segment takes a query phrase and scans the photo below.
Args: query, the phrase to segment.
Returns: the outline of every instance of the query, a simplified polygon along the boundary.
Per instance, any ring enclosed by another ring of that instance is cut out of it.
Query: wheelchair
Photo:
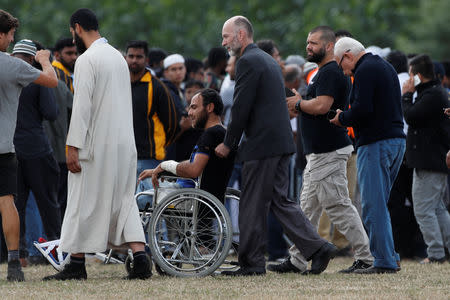
[[[136,194],[134,198],[137,202],[139,197],[152,196],[153,200],[140,212],[143,227],[148,239],[148,247],[157,272],[162,275],[182,277],[199,277],[206,276],[224,269],[233,269],[238,266],[237,257],[229,254],[237,253],[238,241],[238,232],[234,231],[230,216],[223,203],[211,194],[199,188],[200,183],[193,179],[176,177],[171,175],[162,175],[162,179],[172,181],[179,179],[192,181],[194,188],[180,188],[160,187],[154,190],[144,191]],[[228,188],[225,197],[227,202],[239,201],[240,194],[238,190]],[[126,268],[129,273],[131,269],[132,257],[128,255],[126,262]]]

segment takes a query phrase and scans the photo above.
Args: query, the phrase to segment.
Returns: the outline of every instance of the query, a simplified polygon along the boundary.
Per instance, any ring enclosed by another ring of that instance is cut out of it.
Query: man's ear
[[[58,51],[54,51],[53,55],[54,55],[55,60],[59,61],[61,56],[60,57],[60,52]]]
[[[215,107],[214,103],[209,103],[206,107],[208,113],[212,113],[213,112]]]
[[[76,33],[80,36],[84,30],[83,29],[79,23],[75,23],[75,28],[74,28]]]

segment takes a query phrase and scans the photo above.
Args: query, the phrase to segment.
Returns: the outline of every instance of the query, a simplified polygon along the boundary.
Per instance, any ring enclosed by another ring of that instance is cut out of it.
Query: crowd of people
[[[96,14],[88,9],[79,9],[70,18],[70,37],[61,38],[48,50],[32,37],[15,42],[11,54],[7,53],[20,22],[6,11],[0,11],[0,210],[8,257],[8,281],[25,281],[22,267],[46,261],[42,256],[32,254],[29,241],[44,235],[49,240],[60,240],[60,250],[70,254],[70,261],[61,272],[44,278],[48,280],[86,279],[85,253],[104,252],[107,248],[126,246],[132,249],[134,263],[126,279],[146,279],[152,277],[151,262],[145,252],[145,238],[138,212],[152,200],[150,196],[134,201],[133,194],[159,186],[158,175],[164,171],[183,177],[202,178],[200,187],[223,201],[226,186],[235,186],[241,190],[240,208],[229,207],[231,215],[238,210],[239,245],[238,252],[239,270],[221,272],[227,276],[263,275],[268,271],[282,273],[321,274],[336,255],[353,256],[354,264],[339,272],[363,274],[395,273],[401,270],[400,259],[419,258],[421,263],[444,263],[450,256],[450,223],[448,195],[450,159],[450,62],[435,62],[427,54],[409,54],[376,47],[365,47],[347,31],[321,26],[311,29],[306,39],[306,58],[297,53],[283,58],[274,40],[262,39],[255,42],[252,23],[244,16],[235,16],[225,21],[221,33],[223,47],[213,47],[202,60],[148,46],[146,41],[131,39],[121,53],[100,34]],[[42,233],[27,225],[32,218],[42,225]],[[190,187],[189,182],[177,181],[177,187]]]

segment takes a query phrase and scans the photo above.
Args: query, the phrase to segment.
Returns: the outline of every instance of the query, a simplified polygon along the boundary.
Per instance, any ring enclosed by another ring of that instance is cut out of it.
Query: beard
[[[204,109],[200,116],[199,116],[193,124],[193,127],[199,129],[204,129],[207,122],[207,114],[205,109]]]
[[[131,73],[135,74],[139,74],[145,70],[145,66],[135,65],[134,66],[133,64],[129,66],[129,69]]]
[[[228,52],[230,56],[234,56],[239,57],[242,49],[242,46],[237,39],[237,36],[235,36],[232,41],[230,47],[229,51]]]
[[[66,62],[66,61],[61,58],[60,57],[60,61],[62,65],[66,68],[72,73],[74,72],[74,65],[71,65]]]
[[[312,55],[307,54],[307,60],[310,62],[319,63],[323,60],[326,55],[326,53],[325,48],[321,48],[319,52],[315,53],[313,51]]]
[[[87,49],[84,43],[84,42],[79,35],[78,36],[76,32],[74,32],[75,46],[76,44],[77,51],[79,54],[80,55],[84,53]]]

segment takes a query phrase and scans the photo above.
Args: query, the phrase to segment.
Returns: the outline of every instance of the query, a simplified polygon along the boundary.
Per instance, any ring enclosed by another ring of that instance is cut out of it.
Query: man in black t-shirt
[[[221,115],[223,108],[223,104],[220,96],[214,89],[204,89],[198,93],[192,98],[189,110],[189,116],[192,120],[193,128],[205,128],[192,152],[190,160],[179,162],[171,160],[162,162],[157,168],[145,170],[140,174],[139,180],[152,176],[153,186],[158,186],[157,175],[163,171],[168,171],[181,177],[190,178],[198,178],[201,174],[201,179],[200,188],[212,194],[223,202],[227,184],[233,168],[234,162],[234,155],[231,155],[226,158],[220,158],[214,153],[216,146],[223,141],[226,131],[221,122]],[[191,187],[193,183],[189,181],[179,180],[176,182],[182,187]]]
[[[351,273],[357,269],[369,268],[373,261],[369,246],[369,240],[357,211],[350,199],[347,184],[346,170],[347,160],[354,149],[345,129],[334,125],[329,122],[332,112],[338,109],[344,110],[348,105],[348,97],[351,85],[350,79],[344,75],[334,58],[335,35],[333,30],[326,26],[319,26],[312,30],[308,35],[306,48],[308,61],[317,63],[319,67],[317,74],[309,84],[306,97],[310,100],[303,100],[298,93],[293,97],[287,99],[289,109],[297,113],[301,112],[301,130],[307,162],[304,172],[302,193],[300,197],[301,207],[305,214],[316,228],[323,210],[327,213],[331,221],[342,234],[347,238],[354,250],[355,262],[350,268],[340,271],[344,273]],[[280,272],[299,272],[303,266],[304,260],[297,248],[293,247],[290,250],[291,257],[281,264],[271,266],[269,270]]]

